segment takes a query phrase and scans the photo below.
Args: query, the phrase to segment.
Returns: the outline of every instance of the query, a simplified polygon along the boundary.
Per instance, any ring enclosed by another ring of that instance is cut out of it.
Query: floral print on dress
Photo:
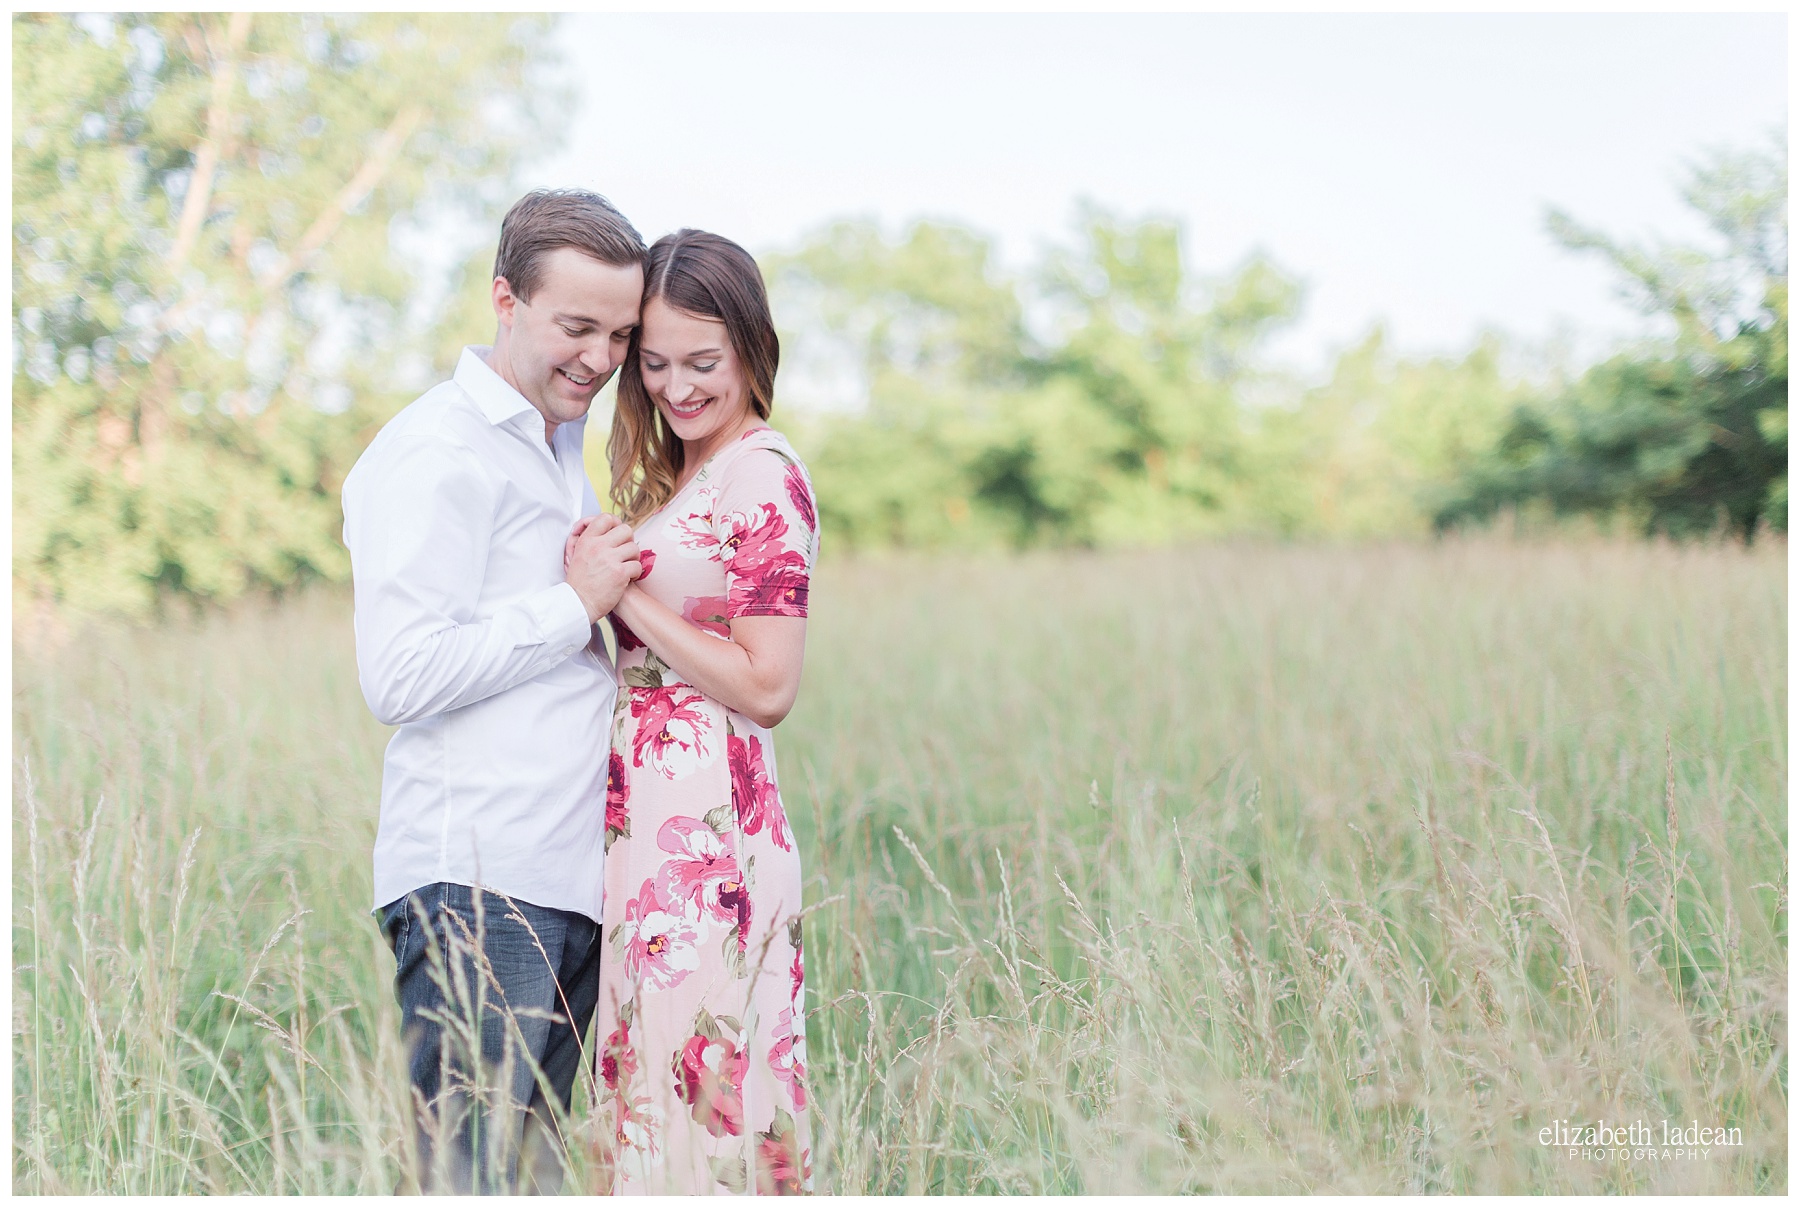
[[[679,516],[671,519],[670,528],[676,550],[686,557],[716,559],[720,539],[714,528],[714,509],[718,493],[716,483],[700,487],[690,503],[682,509]]]
[[[719,595],[698,596],[684,599],[682,617],[700,628],[717,636],[729,639],[731,635],[727,602],[727,597]]]
[[[809,589],[805,569],[799,555],[790,553],[783,556],[783,560],[772,563],[740,578],[733,584],[728,609],[730,617],[767,616],[806,617]]]
[[[785,540],[790,528],[774,503],[764,503],[758,514],[735,512],[725,517],[722,524],[728,534],[720,541],[727,565],[727,615],[733,618],[750,615],[806,617],[808,586],[808,557]]]
[[[607,619],[613,630],[621,653],[646,649],[645,645],[626,624],[615,615],[609,614]]]
[[[761,1195],[796,1195],[805,1194],[811,1179],[810,1156],[798,1138],[794,1118],[777,1106],[770,1128],[757,1134],[757,1192]]]
[[[665,902],[683,902],[702,922],[731,928],[738,923],[743,881],[733,852],[710,826],[696,819],[677,816],[664,823],[658,835],[659,846],[676,857],[664,862],[660,871]]]
[[[796,1011],[802,1011],[804,973],[802,931],[801,918],[795,917],[788,924],[789,941],[794,955],[790,970],[791,991],[790,995]]]
[[[744,574],[792,553],[783,539],[789,529],[775,502],[763,503],[758,509],[731,512],[718,525],[726,531],[720,542],[720,549],[730,574]]]
[[[707,697],[690,688],[677,687],[632,688],[631,715],[638,723],[633,743],[633,767],[648,766],[670,780],[679,779],[712,763],[717,754],[717,743],[712,737],[713,724],[706,714]]]
[[[784,476],[784,487],[790,500],[809,532],[816,532],[817,528],[816,514],[810,488],[800,467],[795,463],[787,466]]]
[[[629,838],[631,833],[627,802],[628,794],[625,763],[622,753],[615,751],[609,755],[604,823],[605,827],[604,846],[609,850],[615,838]]]
[[[657,989],[671,989],[700,967],[698,925],[679,902],[664,901],[655,879],[645,879],[637,897],[627,903],[624,922],[617,931],[618,945],[622,950],[625,981]]]
[[[810,1114],[800,922],[804,884],[797,842],[787,815],[772,732],[696,688],[616,619],[620,692],[609,758],[601,994],[595,1027],[597,1075],[614,1149],[600,1160],[619,1192],[797,1194],[811,1189]],[[729,640],[738,616],[807,616],[809,578],[818,550],[818,514],[805,468],[779,433],[760,427],[712,457],[663,509],[635,526],[644,591],[714,639]]]
[[[640,1179],[646,1177],[662,1156],[663,1113],[652,1103],[650,1096],[641,1093],[630,1097],[620,1095],[615,1098],[618,1112],[616,1138],[623,1160],[618,1166],[623,1166],[626,1174],[636,1173]]]
[[[635,1075],[638,1069],[636,1052],[631,1043],[629,1034],[633,1007],[628,999],[621,1007],[618,1024],[602,1046],[599,1064],[601,1079],[609,1090],[617,1091]]]
[[[804,1037],[804,1017],[796,1015],[794,1008],[786,1008],[781,1011],[773,1032],[774,1042],[770,1047],[769,1061],[777,1079],[785,1085],[795,1111],[805,1110],[807,1103]]]
[[[675,1057],[672,1067],[678,1097],[690,1106],[692,1118],[716,1137],[741,1135],[743,1128],[743,1082],[749,1057],[736,1043],[733,1035],[741,1033],[741,1025],[729,1017],[717,1021],[703,1008],[695,1022],[695,1031]]]
[[[767,823],[771,840],[784,851],[792,850],[785,815],[777,789],[766,773],[760,741],[754,734],[742,739],[733,733],[727,740],[732,783],[732,798],[739,828],[747,835],[758,834]]]

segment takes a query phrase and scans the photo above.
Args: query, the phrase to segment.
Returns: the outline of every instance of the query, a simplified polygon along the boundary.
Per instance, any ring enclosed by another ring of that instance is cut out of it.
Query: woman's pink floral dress
[[[601,995],[595,1031],[601,1094],[611,1100],[615,1133],[615,1191],[792,1194],[810,1191],[810,1152],[800,919],[802,881],[799,857],[780,795],[771,732],[685,683],[615,617],[620,685],[608,783]],[[667,505],[636,528],[646,591],[705,631],[728,639],[731,619],[746,616],[806,616],[809,576],[817,550],[816,512],[806,470],[783,437],[764,426],[717,453]]]

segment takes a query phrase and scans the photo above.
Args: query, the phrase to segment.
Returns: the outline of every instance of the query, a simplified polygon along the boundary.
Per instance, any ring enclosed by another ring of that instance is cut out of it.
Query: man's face
[[[518,298],[503,277],[493,281],[493,303],[500,327],[490,365],[545,417],[547,435],[556,425],[585,417],[594,398],[624,358],[631,332],[638,325],[644,275],[638,265],[619,267],[600,262],[572,247],[556,248],[543,259],[539,283],[528,304]]]

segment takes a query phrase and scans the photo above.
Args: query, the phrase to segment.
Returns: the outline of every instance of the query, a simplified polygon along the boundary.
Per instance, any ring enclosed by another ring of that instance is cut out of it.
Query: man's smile
[[[568,370],[560,368],[556,371],[580,389],[589,389],[598,379],[598,375],[590,374],[586,376],[580,376]]]

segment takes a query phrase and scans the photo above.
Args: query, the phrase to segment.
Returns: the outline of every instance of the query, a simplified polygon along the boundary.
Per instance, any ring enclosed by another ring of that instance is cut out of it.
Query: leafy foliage
[[[1470,468],[1459,493],[1437,511],[1439,527],[1490,515],[1500,507],[1542,499],[1558,512],[1623,512],[1647,531],[1689,536],[1726,525],[1749,541],[1761,524],[1786,530],[1787,298],[1786,155],[1778,148],[1714,156],[1696,168],[1684,194],[1722,240],[1722,251],[1677,246],[1648,249],[1623,245],[1552,212],[1551,229],[1571,249],[1598,251],[1621,271],[1628,293],[1645,311],[1672,319],[1675,333],[1668,346],[1621,355],[1591,369],[1565,393],[1518,409],[1489,457]]]
[[[1077,247],[1055,254],[1032,275],[1011,278],[999,269],[990,243],[966,230],[920,222],[894,242],[867,225],[837,224],[798,252],[773,262],[779,312],[816,316],[818,332],[846,347],[869,397],[864,411],[826,416],[805,433],[820,489],[824,521],[845,545],[1091,544],[1158,539],[1219,529],[1250,485],[1247,434],[1235,392],[1252,379],[1251,355],[1267,334],[1298,310],[1299,284],[1260,256],[1217,281],[1194,281],[1183,262],[1175,226],[1163,221],[1125,222],[1091,209],[1084,214]]]
[[[418,279],[388,252],[391,230],[458,206],[489,213],[502,201],[519,149],[542,135],[544,112],[525,105],[526,73],[545,54],[545,22],[495,17],[162,14],[117,16],[26,14],[14,18],[14,373],[15,591],[85,607],[144,612],[166,588],[203,600],[226,601],[251,588],[346,576],[336,488],[362,445],[425,369]]]
[[[1262,462],[1252,509],[1281,534],[1374,537],[1423,534],[1431,507],[1448,496],[1463,473],[1489,449],[1527,388],[1506,372],[1508,347],[1498,334],[1488,333],[1465,356],[1411,360],[1398,356],[1379,327],[1366,340],[1340,354],[1329,381],[1305,392],[1296,406],[1270,409],[1260,419],[1257,444]]]
[[[1521,378],[1505,340],[1489,332],[1464,355],[1402,359],[1379,329],[1340,356],[1329,381],[1309,389],[1264,367],[1267,338],[1298,311],[1301,284],[1260,256],[1211,281],[1191,274],[1174,224],[1083,210],[1074,246],[1052,251],[1031,271],[1006,273],[986,239],[956,227],[920,222],[893,240],[867,224],[839,223],[772,265],[778,309],[794,346],[832,340],[866,404],[799,423],[835,547],[1149,544],[1219,532],[1358,537],[1416,534],[1489,517],[1501,508],[1543,498],[1556,513],[1627,513],[1649,531],[1695,535],[1725,522],[1747,536],[1761,523],[1786,528],[1786,183],[1779,152],[1718,153],[1696,169],[1684,193],[1718,232],[1723,249],[1626,247],[1553,213],[1551,229],[1570,249],[1599,251],[1619,267],[1634,301],[1673,324],[1672,339],[1618,356],[1567,383]]]
[[[987,237],[944,222],[920,222],[894,236],[867,222],[838,222],[766,265],[788,352],[784,399],[823,367],[833,407],[783,409],[779,419],[812,463],[830,548],[1151,545],[1217,533],[1357,537],[1423,534],[1538,500],[1555,512],[1624,514],[1650,532],[1786,529],[1786,168],[1780,149],[1716,155],[1695,167],[1685,197],[1712,223],[1719,247],[1629,246],[1553,213],[1555,237],[1616,264],[1630,296],[1674,333],[1558,385],[1520,381],[1502,338],[1488,334],[1462,356],[1403,359],[1379,330],[1341,355],[1328,381],[1309,387],[1268,367],[1269,339],[1299,312],[1302,282],[1260,254],[1212,277],[1193,271],[1174,222],[1081,209],[1073,240],[1024,267],[1004,265]],[[544,145],[563,97],[541,83],[550,27],[538,19],[410,15],[21,15],[14,19],[14,576],[16,601],[142,614],[173,594],[207,603],[347,574],[336,491],[377,425],[485,329],[485,249],[451,248],[441,257],[465,286],[442,300],[417,270],[420,242],[458,212],[491,230],[523,149]]]

